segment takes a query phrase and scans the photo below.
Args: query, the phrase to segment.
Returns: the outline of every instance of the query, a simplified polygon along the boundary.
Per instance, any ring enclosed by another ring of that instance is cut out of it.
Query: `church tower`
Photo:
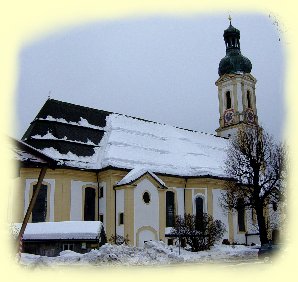
[[[219,110],[220,115],[219,122],[219,127],[216,131],[218,136],[229,137],[235,134],[240,127],[247,126],[253,126],[258,125],[258,121],[256,105],[255,86],[257,80],[250,74],[252,67],[250,60],[242,55],[240,49],[240,31],[232,26],[230,17],[229,16],[230,23],[229,27],[225,30],[223,35],[226,47],[226,56],[220,61],[218,70],[219,78],[215,83],[218,88]]]

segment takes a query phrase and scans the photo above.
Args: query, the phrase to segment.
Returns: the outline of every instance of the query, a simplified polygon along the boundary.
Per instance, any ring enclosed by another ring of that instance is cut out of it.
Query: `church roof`
[[[112,167],[130,170],[141,166],[154,173],[160,173],[181,176],[213,176],[224,177],[223,165],[226,154],[225,149],[227,145],[227,140],[213,135],[179,128],[172,126],[109,112],[71,104],[55,100],[49,99],[42,108],[24,135],[23,141],[58,160],[64,166],[82,169],[92,169],[97,170]]]
[[[10,138],[10,143],[11,149],[13,153],[13,159],[27,166],[46,166],[55,167],[57,164],[57,160],[56,160],[37,149],[19,140],[13,139],[15,138]]]
[[[145,168],[141,167],[137,167],[133,169],[125,176],[125,177],[118,182],[116,183],[115,187],[117,187],[134,183],[136,181],[146,174],[150,175],[157,183],[161,185],[162,188],[167,188],[165,183],[155,174],[149,170]]]

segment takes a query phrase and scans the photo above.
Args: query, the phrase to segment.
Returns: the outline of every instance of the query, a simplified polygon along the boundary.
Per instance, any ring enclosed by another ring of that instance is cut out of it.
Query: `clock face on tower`
[[[231,124],[233,121],[234,117],[234,113],[233,109],[228,109],[230,110],[226,110],[224,113],[224,121],[225,125]]]
[[[246,120],[248,123],[253,124],[254,122],[254,118],[255,120],[254,115],[254,113],[252,109],[247,109],[245,114]]]

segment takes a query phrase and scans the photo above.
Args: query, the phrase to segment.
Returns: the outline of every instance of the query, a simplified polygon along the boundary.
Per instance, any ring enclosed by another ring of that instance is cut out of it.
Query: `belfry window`
[[[226,94],[226,108],[229,109],[231,108],[231,96],[230,91],[227,91]]]
[[[251,105],[251,100],[250,93],[251,92],[247,91],[247,106],[248,108],[252,108]]]
[[[167,191],[166,194],[166,227],[172,227],[174,226],[175,216],[175,196],[174,192],[170,191]]]
[[[90,187],[86,187],[88,188],[85,188],[85,192],[84,209],[84,221],[94,221],[95,219],[95,202],[96,192],[95,188]]]
[[[36,200],[32,213],[32,223],[43,222],[47,221],[46,220],[47,212],[47,185],[42,184],[38,194]],[[33,188],[33,194],[36,190],[37,185],[34,185]]]

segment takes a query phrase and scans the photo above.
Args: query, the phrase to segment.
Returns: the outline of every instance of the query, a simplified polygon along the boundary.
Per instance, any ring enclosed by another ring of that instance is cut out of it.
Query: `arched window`
[[[251,92],[247,91],[247,106],[248,108],[252,108],[251,105],[251,100],[250,93]]]
[[[87,187],[86,189],[85,187],[85,191],[84,208],[84,221],[94,221],[95,219],[95,203],[96,191],[95,189],[91,187]]]
[[[240,232],[244,232],[246,231],[245,226],[245,210],[244,203],[243,199],[239,199],[238,202],[238,206],[237,210],[238,216],[238,229]]]
[[[202,220],[203,221],[204,203],[204,199],[202,197],[198,196],[195,199],[195,222],[196,230],[200,230],[203,226]]]
[[[227,109],[230,109],[231,107],[231,96],[230,91],[227,91],[226,94],[226,105]]]
[[[196,217],[198,218],[202,218],[204,209],[203,206],[204,208],[203,204],[204,206],[204,201],[202,197],[196,197],[195,201],[196,213]]]
[[[167,191],[166,194],[166,227],[172,227],[174,226],[175,216],[175,196],[174,192],[170,191]]]
[[[32,211],[32,221],[33,223],[40,222],[44,222],[46,221],[47,211],[47,185],[42,184],[38,194],[36,200],[34,207]],[[33,194],[36,190],[37,185],[33,185]]]

